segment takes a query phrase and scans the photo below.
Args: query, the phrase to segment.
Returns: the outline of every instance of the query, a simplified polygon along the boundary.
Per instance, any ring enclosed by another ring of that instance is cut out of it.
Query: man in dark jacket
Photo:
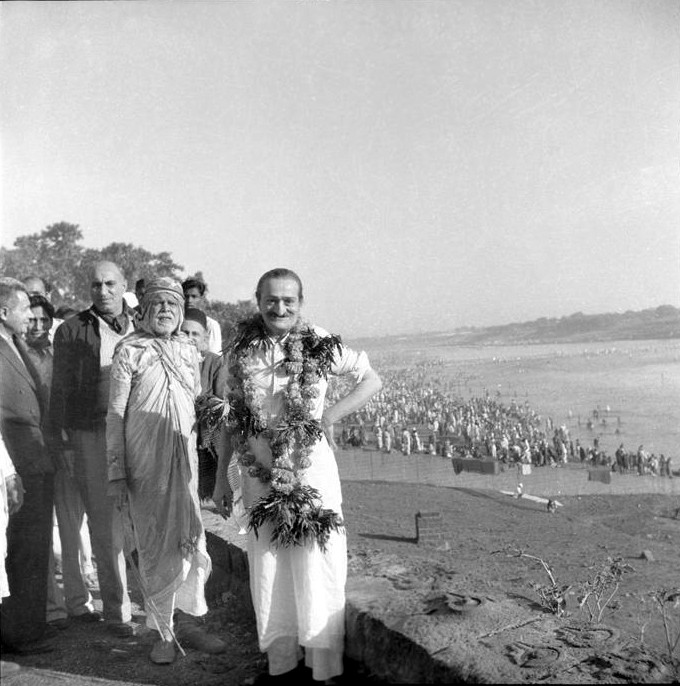
[[[54,341],[54,362],[49,429],[50,446],[55,458],[75,477],[90,524],[93,550],[95,556],[105,621],[113,633],[122,637],[133,635],[130,600],[127,591],[123,522],[114,500],[107,494],[108,484],[106,453],[106,419],[108,400],[110,366],[117,343],[134,328],[134,315],[122,299],[127,285],[120,268],[112,262],[99,262],[93,269],[91,277],[92,306],[64,322],[57,331]],[[61,531],[62,546],[78,546],[79,531]]]
[[[0,278],[0,420],[3,438],[16,471],[20,476],[25,491],[23,508],[10,518],[7,533],[7,557],[5,561],[11,595],[2,602],[1,629],[3,647],[10,652],[28,654],[50,651],[52,646],[43,640],[46,629],[47,574],[52,528],[53,486],[53,467],[45,445],[42,427],[47,407],[47,392],[21,338],[26,332],[31,314],[29,297],[23,284],[12,278]]]
[[[181,329],[198,349],[201,378],[201,389],[202,401],[210,398],[223,399],[226,381],[227,370],[223,363],[222,357],[208,350],[207,317],[201,309],[187,307]],[[226,449],[226,430],[220,429],[219,435],[208,439],[210,432],[204,421],[199,420],[197,430],[199,466],[198,491],[199,497],[203,500],[211,498],[214,490],[217,471],[218,457],[217,452],[221,449]]]

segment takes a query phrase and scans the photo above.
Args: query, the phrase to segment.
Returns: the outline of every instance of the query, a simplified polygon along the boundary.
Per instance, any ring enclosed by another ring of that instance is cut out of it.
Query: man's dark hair
[[[64,320],[79,313],[78,310],[68,305],[60,305],[55,312],[55,316],[60,319]]]
[[[135,286],[135,290],[143,289],[145,287],[146,281],[144,278],[141,278],[136,281]]]
[[[257,303],[259,303],[262,289],[267,280],[288,278],[294,280],[298,285],[299,292],[298,297],[301,302],[303,299],[303,287],[300,277],[293,271],[287,268],[275,268],[263,274],[260,278],[257,285],[255,294]]]
[[[184,319],[186,321],[194,321],[200,324],[203,328],[207,330],[207,319],[205,313],[201,310],[197,308],[188,308],[185,310]]]
[[[207,286],[204,281],[196,277],[190,277],[183,281],[181,285],[185,295],[189,289],[193,288],[197,288],[201,296],[203,296],[207,290]]]
[[[34,294],[29,296],[30,306],[31,308],[38,307],[42,307],[43,309],[52,320],[55,318],[55,310],[53,306],[48,299],[43,296],[39,294]]]

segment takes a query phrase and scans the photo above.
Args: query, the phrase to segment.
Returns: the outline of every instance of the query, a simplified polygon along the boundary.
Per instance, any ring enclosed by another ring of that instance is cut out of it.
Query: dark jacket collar
[[[123,308],[120,314],[116,315],[105,314],[98,311],[96,307],[92,304],[89,310],[95,317],[100,319],[106,323],[112,330],[119,334],[123,333],[127,330],[129,322],[134,320],[134,310],[128,306],[124,300],[123,303]]]

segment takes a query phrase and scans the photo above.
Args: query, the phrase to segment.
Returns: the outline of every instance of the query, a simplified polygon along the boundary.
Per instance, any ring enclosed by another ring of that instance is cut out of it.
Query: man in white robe
[[[144,294],[138,331],[125,338],[117,347],[112,363],[107,430],[107,455],[109,490],[121,510],[132,519],[147,614],[147,626],[158,631],[159,635],[149,657],[155,664],[170,664],[176,659],[175,638],[184,646],[210,653],[223,653],[227,646],[222,640],[205,632],[190,617],[200,618],[208,612],[203,588],[212,567],[207,551],[198,495],[198,461],[195,430],[196,424],[194,402],[200,391],[200,375],[197,349],[180,330],[183,318],[183,296],[179,283],[163,277],[150,281]],[[177,636],[174,630],[176,612]]]
[[[272,524],[267,523],[254,532],[251,527],[248,540],[251,591],[256,615],[260,648],[267,652],[270,676],[294,676],[304,650],[305,665],[312,668],[314,680],[324,681],[340,675],[343,670],[345,587],[347,567],[346,539],[344,530],[331,531],[325,547],[314,541],[288,546],[271,544]],[[286,269],[275,269],[261,276],[256,292],[260,318],[250,320],[261,327],[262,336],[247,348],[250,402],[250,410],[258,414],[275,433],[287,419],[291,376],[286,373],[287,339],[299,324],[303,298],[301,281],[295,273]],[[334,454],[333,425],[344,417],[360,409],[382,386],[380,379],[370,366],[366,356],[339,344],[327,371],[335,375],[349,375],[355,382],[353,390],[330,407],[324,408],[327,380],[322,374],[315,383],[310,418],[319,422],[324,434],[311,446],[308,466],[299,470],[297,477],[302,484],[317,490],[323,507],[331,510],[341,517],[342,494]],[[272,482],[252,474],[254,467],[241,469],[243,500],[247,513],[272,491]],[[267,471],[274,467],[270,434],[248,434],[247,450],[257,469]],[[227,487],[224,479],[219,479],[214,498],[215,503],[221,503]],[[304,329],[322,340],[330,334],[316,327]],[[244,388],[243,379],[232,377],[229,386]],[[229,352],[231,362],[236,354],[233,347]],[[303,356],[303,366],[309,360]]]

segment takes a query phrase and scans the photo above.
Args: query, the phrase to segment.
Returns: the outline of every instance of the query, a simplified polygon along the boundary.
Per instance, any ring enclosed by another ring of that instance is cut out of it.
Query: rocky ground
[[[345,484],[346,517],[350,536],[350,574],[387,577],[395,588],[413,588],[412,605],[426,612],[437,611],[432,603],[453,595],[494,600],[509,598],[537,617],[546,613],[532,584],[549,585],[551,579],[539,561],[516,556],[518,551],[543,559],[550,567],[558,585],[566,587],[566,615],[557,621],[556,627],[587,626],[588,612],[580,612],[578,600],[583,586],[610,557],[631,568],[622,575],[620,586],[599,622],[615,633],[615,646],[630,652],[643,648],[640,659],[629,661],[619,674],[608,673],[606,669],[590,668],[570,677],[570,682],[590,683],[603,679],[610,683],[673,680],[659,671],[667,654],[663,624],[648,595],[650,591],[680,587],[680,519],[676,518],[680,497],[641,494],[560,497],[561,507],[551,515],[543,505],[527,499],[517,499],[492,491],[364,482]],[[441,511],[448,537],[449,550],[423,549],[415,543],[415,512],[420,511]],[[671,611],[675,637],[680,633],[680,600]],[[676,649],[675,658],[680,658],[680,644]],[[557,683],[567,681],[564,674]]]
[[[425,589],[434,598],[443,587],[450,593],[479,597],[511,597],[538,615],[543,611],[531,583],[546,584],[549,577],[539,562],[515,555],[519,550],[548,562],[559,584],[569,585],[565,626],[584,619],[578,608],[579,585],[593,575],[593,569],[611,556],[632,568],[622,576],[620,587],[601,621],[615,631],[621,645],[646,647],[643,655],[655,653],[662,659],[666,650],[663,628],[647,594],[655,590],[680,586],[680,520],[674,517],[680,498],[668,495],[611,495],[560,497],[561,507],[552,515],[541,504],[525,499],[515,499],[494,491],[379,482],[348,482],[344,484],[345,509],[350,553],[350,575],[390,577],[393,583]],[[206,627],[221,636],[230,647],[225,655],[209,656],[192,651],[169,668],[153,665],[147,658],[155,634],[142,628],[139,635],[126,641],[109,636],[102,625],[73,625],[55,636],[53,653],[33,656],[2,656],[20,663],[23,668],[19,675],[3,679],[5,686],[24,686],[35,683],[95,683],[94,677],[123,683],[192,686],[251,684],[267,669],[265,661],[258,651],[252,612],[247,600],[225,592],[210,599],[211,608]],[[448,549],[436,550],[416,545],[415,513],[419,511],[440,511],[446,526]],[[639,671],[628,674],[630,682],[655,679],[646,658],[641,658]],[[350,665],[347,684],[376,681],[358,665]],[[139,592],[133,588],[135,621],[143,627],[144,619]],[[52,681],[30,681],[31,667],[50,671]],[[674,608],[675,631],[680,631],[680,608]],[[593,670],[571,679],[589,683]]]
[[[148,656],[157,633],[146,629],[141,595],[132,583],[131,593],[133,601],[133,619],[139,635],[128,639],[116,638],[107,632],[104,624],[81,624],[73,621],[68,628],[58,632],[52,640],[54,652],[32,656],[15,656],[3,653],[3,659],[17,662],[24,666],[66,674],[101,678],[117,682],[140,684],[156,684],[160,686],[211,686],[219,684],[223,686],[252,683],[257,675],[265,669],[266,663],[258,652],[252,610],[236,597],[212,598],[210,611],[206,621],[206,629],[218,635],[228,643],[228,653],[216,656],[189,651],[171,666],[158,666],[149,661]],[[22,674],[4,679],[3,684],[19,684]],[[100,602],[96,597],[95,606],[101,610]],[[58,684],[56,675],[51,678]],[[48,679],[44,684],[53,683]]]

